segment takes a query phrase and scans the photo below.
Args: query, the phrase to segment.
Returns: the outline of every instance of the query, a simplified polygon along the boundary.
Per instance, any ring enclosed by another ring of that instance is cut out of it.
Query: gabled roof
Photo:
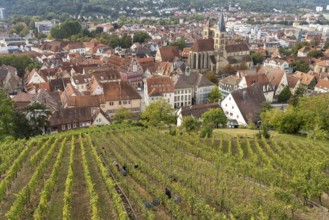
[[[211,86],[216,85],[210,81],[206,76],[197,72],[191,72],[189,76],[184,75],[186,74],[180,75],[179,75],[178,79],[174,83],[175,90],[176,89],[190,88],[195,86],[200,87],[202,87]]]
[[[214,40],[211,38],[207,39],[200,39],[196,40],[192,47],[191,51],[194,52],[201,52],[210,51],[214,51]]]
[[[328,92],[329,88],[329,80],[320,79],[316,85],[315,84],[315,88],[321,89],[323,90],[327,90]]]
[[[104,96],[102,95],[87,95],[83,96],[73,96],[67,97],[67,103],[68,107],[98,107],[105,102],[104,100]]]
[[[266,101],[265,97],[263,93],[262,86],[257,83],[252,86],[239,90],[232,92],[231,94],[234,100],[240,111],[246,122],[247,122],[251,119],[255,122],[259,120],[259,114],[261,110],[261,104],[265,101]]]
[[[291,76],[287,76],[288,82],[289,89],[290,88],[295,88],[299,81],[299,79],[295,77],[290,75]]]
[[[90,107],[84,107],[80,108],[74,108],[60,109],[51,115],[49,120],[50,124],[50,126],[56,126],[68,124],[83,122],[91,122],[92,120],[92,108]]]
[[[183,106],[182,109],[181,113],[183,117],[190,116],[192,116],[197,119],[201,118],[202,114],[213,108],[220,108],[219,104],[217,103],[212,103],[208,104],[195,105],[189,106]]]
[[[126,100],[141,99],[141,97],[137,91],[126,81],[121,81],[117,82],[109,82],[101,84],[103,85],[105,101],[109,101]]]
[[[229,53],[238,52],[249,51],[249,46],[245,43],[242,43],[238,44],[226,45],[225,48],[226,52]]]
[[[315,78],[315,76],[310,74],[304,73],[300,71],[297,71],[292,75],[297,78],[302,82],[300,83],[306,86],[310,85],[310,84]]]
[[[146,79],[146,84],[149,97],[150,96],[160,96],[164,93],[172,93],[174,92],[174,88],[172,80],[168,77],[159,76],[155,76]]]
[[[179,52],[179,48],[176,46],[169,46],[165,47],[159,48],[160,55],[163,62],[174,62],[175,58],[180,57]]]

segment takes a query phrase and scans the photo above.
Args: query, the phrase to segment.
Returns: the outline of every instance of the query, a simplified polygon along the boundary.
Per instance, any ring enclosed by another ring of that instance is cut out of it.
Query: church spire
[[[221,32],[226,32],[225,23],[224,17],[224,13],[222,10],[220,16],[218,23],[218,31]]]

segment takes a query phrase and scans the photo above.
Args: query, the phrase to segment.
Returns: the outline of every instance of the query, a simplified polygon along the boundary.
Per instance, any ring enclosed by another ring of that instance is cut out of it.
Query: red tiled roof
[[[209,51],[213,51],[214,49],[214,40],[211,38],[207,39],[198,39],[193,45],[191,50],[194,52],[200,52]]]

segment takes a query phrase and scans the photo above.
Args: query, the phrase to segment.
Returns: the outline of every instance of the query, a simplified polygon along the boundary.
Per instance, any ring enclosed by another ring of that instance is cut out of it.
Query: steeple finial
[[[218,31],[221,32],[226,32],[225,22],[224,17],[224,13],[222,9],[218,23]]]

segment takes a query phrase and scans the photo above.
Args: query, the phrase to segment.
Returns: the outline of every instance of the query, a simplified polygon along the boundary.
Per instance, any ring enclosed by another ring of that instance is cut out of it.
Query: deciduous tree
[[[146,109],[141,115],[141,119],[143,124],[147,126],[155,127],[163,125],[168,125],[172,123],[175,123],[176,119],[175,111],[172,107],[165,99],[161,98],[160,98],[149,105]]]

